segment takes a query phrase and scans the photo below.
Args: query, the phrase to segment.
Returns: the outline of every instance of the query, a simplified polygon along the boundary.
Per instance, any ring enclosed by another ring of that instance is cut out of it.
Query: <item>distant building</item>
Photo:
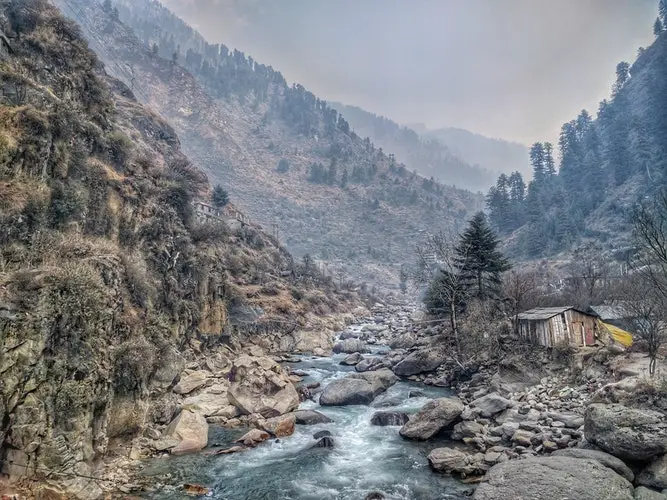
[[[532,309],[518,315],[519,335],[532,344],[550,347],[561,345],[575,345],[579,346],[594,345],[596,341],[596,325],[597,317],[593,314],[582,311],[571,306],[549,307]]]
[[[250,218],[242,212],[229,203],[222,208],[218,208],[208,203],[199,200],[193,201],[193,206],[198,221],[202,222],[221,221],[226,223],[231,230],[236,230],[241,228],[250,223]]]

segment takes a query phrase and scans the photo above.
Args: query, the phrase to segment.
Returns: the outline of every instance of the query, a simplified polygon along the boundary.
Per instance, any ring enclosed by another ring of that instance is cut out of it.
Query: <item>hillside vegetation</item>
[[[208,179],[180,151],[179,139],[169,125],[137,102],[125,84],[107,76],[76,25],[43,0],[11,0],[0,11],[0,27],[11,41],[11,50],[4,44],[0,64],[3,97],[0,103],[0,373],[0,459],[7,474],[59,480],[82,492],[97,461],[106,454],[111,439],[132,434],[161,413],[154,404],[183,369],[187,352],[202,355],[210,347],[266,332],[276,336],[313,325],[312,312],[321,316],[358,305],[356,294],[336,290],[311,267],[296,263],[275,240],[250,225],[233,232],[222,221],[200,222],[192,211],[192,200],[209,197]]]
[[[502,176],[488,194],[487,202],[495,227],[510,240],[509,250],[516,256],[541,257],[569,251],[588,242],[596,241],[620,258],[627,254],[631,226],[629,218],[633,206],[664,188],[667,182],[667,120],[663,111],[667,103],[667,36],[663,29],[664,19],[656,23],[656,40],[649,48],[639,48],[637,60],[632,65],[623,61],[616,66],[616,78],[610,98],[601,102],[595,118],[585,109],[573,120],[563,125],[557,146],[561,165],[556,169],[554,147],[549,143],[535,143],[530,154],[534,179],[526,186],[522,179]]]
[[[233,201],[267,229],[275,226],[281,241],[298,256],[308,254],[325,263],[330,269],[367,282],[396,286],[399,267],[413,253],[415,240],[427,232],[460,224],[479,204],[478,196],[417,176],[393,157],[355,134],[342,116],[300,85],[289,86],[279,72],[225,46],[210,43],[157,2],[143,0],[115,2],[111,8],[80,0],[59,1],[65,12],[83,24],[92,43],[113,74],[135,87],[138,97],[170,119],[183,141],[184,151],[197,160],[209,175],[229,191]]]

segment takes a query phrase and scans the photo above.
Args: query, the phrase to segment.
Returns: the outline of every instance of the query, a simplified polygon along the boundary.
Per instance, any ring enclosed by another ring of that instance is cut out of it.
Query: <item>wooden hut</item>
[[[577,346],[594,345],[596,340],[596,316],[577,309],[571,306],[562,307],[536,308],[522,313],[517,316],[520,336],[533,344],[551,347],[559,345],[568,345],[572,344]]]

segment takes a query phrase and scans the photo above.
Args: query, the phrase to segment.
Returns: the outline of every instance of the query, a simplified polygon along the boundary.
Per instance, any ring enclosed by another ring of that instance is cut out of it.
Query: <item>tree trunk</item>
[[[455,340],[457,355],[460,355],[460,347],[458,330],[457,317],[456,306],[454,302],[455,301],[451,301],[450,306],[450,319],[452,331]]]

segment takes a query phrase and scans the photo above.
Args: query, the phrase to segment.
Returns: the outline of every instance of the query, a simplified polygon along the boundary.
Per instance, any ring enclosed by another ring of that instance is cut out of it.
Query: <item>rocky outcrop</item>
[[[667,500],[667,494],[652,490],[643,486],[638,486],[640,487],[635,488],[634,495],[634,500]]]
[[[537,499],[541,500],[562,499],[582,499],[633,500],[633,489],[632,484],[612,470],[593,460],[567,457],[541,457],[524,460],[509,461],[493,466],[475,492],[473,498],[479,500]]]
[[[180,395],[185,395],[190,393],[206,384],[209,378],[209,373],[202,371],[194,371],[182,375],[177,385],[173,388],[173,392]]]
[[[297,408],[299,404],[299,396],[295,387],[281,367],[274,361],[267,357],[254,357],[244,354],[235,359],[230,374],[231,381],[228,393],[229,402],[237,408],[243,414],[250,414],[257,413],[267,418],[287,413]]]
[[[179,455],[199,451],[206,447],[208,440],[208,424],[203,416],[199,413],[188,410],[184,410],[174,419],[165,432],[165,437],[177,441],[176,445],[169,450],[173,455]]]
[[[439,432],[454,423],[461,414],[464,408],[464,406],[458,398],[440,398],[427,403],[420,411],[410,418],[410,421],[403,426],[399,432],[402,437],[409,439],[426,440],[434,436]]]
[[[592,404],[587,407],[585,414],[585,435],[587,440],[609,453],[621,459],[645,461],[667,452],[667,421],[661,413],[655,411],[630,408],[617,404]]]
[[[439,367],[446,359],[445,355],[433,349],[421,349],[414,351],[394,366],[392,369],[395,374],[399,376],[406,377],[426,372],[432,371]]]

